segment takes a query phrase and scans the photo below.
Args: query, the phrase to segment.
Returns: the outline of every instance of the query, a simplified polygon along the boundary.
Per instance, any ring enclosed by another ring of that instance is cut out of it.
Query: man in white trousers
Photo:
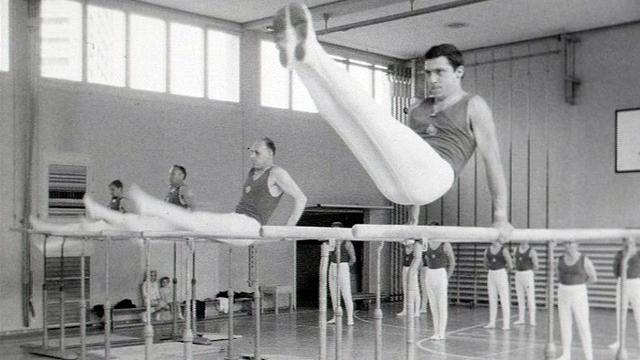
[[[353,313],[354,309],[351,290],[351,281],[350,270],[356,261],[355,249],[351,241],[343,240],[340,246],[340,259],[337,258],[337,252],[335,248],[335,243],[328,245],[333,248],[329,255],[330,260],[329,273],[329,287],[332,304],[334,311],[334,316],[328,322],[328,324],[334,324],[336,320],[335,317],[335,311],[338,306],[338,298],[339,294],[337,294],[336,284],[339,283],[340,293],[345,306],[347,318],[347,325],[351,327],[354,323]],[[341,227],[344,225],[340,222],[334,222],[330,227]],[[339,279],[337,269],[339,266]]]
[[[488,289],[490,313],[490,318],[489,323],[483,328],[491,329],[495,328],[497,313],[498,296],[499,297],[502,310],[503,323],[502,330],[510,330],[510,293],[508,279],[508,272],[512,267],[512,259],[506,246],[501,241],[495,241],[485,250],[484,264],[488,271],[487,283]]]
[[[427,293],[432,315],[434,328],[434,335],[429,338],[432,340],[444,340],[446,336],[446,330],[448,315],[448,279],[453,273],[456,264],[454,252],[450,243],[433,240],[429,240],[423,258],[426,258],[428,267],[425,278],[427,286]]]
[[[531,326],[536,326],[536,310],[534,273],[538,268],[538,258],[536,250],[531,247],[528,240],[520,243],[515,252],[515,266],[516,270],[515,279],[515,285],[518,304],[518,320],[513,324],[521,325],[525,324],[525,307],[528,307],[529,313],[529,322]]]
[[[627,253],[625,260],[627,263],[627,280],[625,286],[625,290],[622,305],[622,312],[628,312],[629,302],[632,307],[637,329],[637,340],[636,345],[640,345],[640,256],[635,239],[631,239],[625,244]],[[612,349],[618,349],[619,345],[620,296],[621,296],[620,276],[621,272],[620,266],[622,262],[623,252],[622,250],[615,255],[613,266],[613,271],[614,275],[618,280],[616,296],[616,325],[617,337],[615,342],[608,346]]]
[[[563,353],[557,360],[571,360],[571,347],[573,332],[573,319],[575,321],[581,341],[583,350],[586,360],[594,360],[589,315],[589,305],[586,285],[597,281],[596,271],[592,262],[584,255],[579,252],[578,245],[575,241],[568,241],[564,243],[565,251],[563,257],[558,260],[558,309]]]

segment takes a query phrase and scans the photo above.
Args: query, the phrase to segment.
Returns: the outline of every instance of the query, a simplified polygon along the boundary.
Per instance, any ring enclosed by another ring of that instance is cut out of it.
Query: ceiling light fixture
[[[457,29],[464,28],[469,26],[469,23],[463,22],[452,22],[445,25],[448,26],[446,27],[453,29]]]

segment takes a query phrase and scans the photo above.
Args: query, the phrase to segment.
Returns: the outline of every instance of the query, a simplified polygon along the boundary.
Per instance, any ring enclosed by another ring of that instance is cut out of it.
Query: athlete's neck
[[[447,95],[440,97],[433,97],[434,101],[434,106],[439,107],[440,111],[445,109],[461,100],[467,93],[461,88],[459,88]]]
[[[254,167],[253,170],[253,175],[254,179],[257,179],[259,177],[271,168],[272,168],[273,164],[270,164],[270,165],[258,167]]]

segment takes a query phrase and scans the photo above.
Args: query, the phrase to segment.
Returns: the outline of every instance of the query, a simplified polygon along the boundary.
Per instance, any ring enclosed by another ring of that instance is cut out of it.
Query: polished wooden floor
[[[488,317],[488,310],[483,307],[470,308],[462,306],[451,306],[447,340],[435,342],[428,340],[432,333],[431,318],[425,314],[417,321],[417,331],[416,358],[433,360],[476,359],[490,359],[501,360],[512,359],[523,360],[544,359],[544,350],[546,339],[546,311],[538,311],[538,327],[514,326],[510,331],[482,329]],[[263,314],[262,339],[263,354],[285,355],[290,359],[310,359],[317,358],[318,339],[317,311],[303,310],[293,314],[283,313],[277,316],[273,314]],[[351,327],[343,326],[343,359],[373,359],[374,330],[372,312],[357,311],[355,326]],[[400,308],[400,304],[389,304],[384,306],[383,333],[383,360],[404,359],[403,319],[394,316]],[[606,348],[615,338],[615,325],[614,312],[606,310],[592,310],[591,317],[595,360],[615,359],[615,352]],[[26,354],[19,345],[37,339],[37,337],[21,337],[0,340],[0,359],[20,360],[45,358]],[[245,336],[234,342],[234,349],[239,353],[251,352],[253,348],[253,329],[251,317],[236,318],[235,332]],[[630,320],[628,341],[629,359],[640,359],[640,345],[637,340],[635,324]],[[226,332],[226,323],[223,319],[200,323],[200,329],[209,332]],[[574,360],[584,359],[575,330],[572,356]],[[334,328],[329,326],[328,336],[329,346],[329,359],[333,359]],[[142,327],[118,331],[123,335],[142,337]],[[155,334],[159,339],[170,332],[169,326],[155,327]],[[556,345],[560,353],[559,333],[556,325]],[[208,354],[207,359],[223,359],[223,354],[212,356]],[[215,346],[226,346],[223,341]]]

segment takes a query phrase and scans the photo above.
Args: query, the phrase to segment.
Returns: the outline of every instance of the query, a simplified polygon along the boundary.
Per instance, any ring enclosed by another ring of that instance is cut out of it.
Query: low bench
[[[364,310],[368,310],[371,306],[371,304],[375,301],[376,297],[375,293],[354,293],[356,294],[352,294],[352,299],[357,309],[359,303],[361,307]]]
[[[146,307],[138,307],[134,308],[111,308],[111,329],[114,329],[120,325],[127,324],[138,324],[142,322],[143,316],[146,310]]]

